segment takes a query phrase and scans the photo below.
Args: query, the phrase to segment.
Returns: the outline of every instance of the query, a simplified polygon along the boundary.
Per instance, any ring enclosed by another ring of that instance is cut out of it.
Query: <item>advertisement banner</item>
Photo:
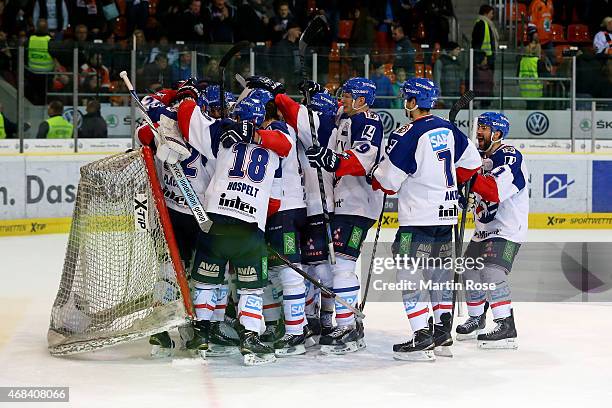
[[[7,156],[5,157],[0,157],[0,167],[3,169],[0,172],[0,219],[9,219],[24,218],[25,188],[24,178],[25,170],[25,156]]]

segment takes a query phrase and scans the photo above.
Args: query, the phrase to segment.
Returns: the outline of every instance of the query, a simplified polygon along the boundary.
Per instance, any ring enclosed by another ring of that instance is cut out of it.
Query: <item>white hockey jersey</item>
[[[282,94],[276,96],[275,101],[278,108],[282,113],[284,119],[291,129],[297,132],[297,153],[300,166],[302,170],[307,211],[308,216],[323,214],[319,182],[316,169],[310,166],[305,151],[312,146],[312,137],[307,107]],[[330,139],[336,131],[335,118],[331,115],[322,115],[313,111],[313,119],[315,130],[315,135],[321,145],[327,146]],[[323,182],[325,191],[327,208],[329,212],[334,212],[333,181],[333,174],[322,170]]]
[[[341,161],[341,165],[335,173],[336,178],[334,188],[335,214],[354,215],[377,220],[382,208],[383,193],[379,191],[374,191],[367,182],[365,175],[369,173],[380,157],[380,149],[383,137],[383,126],[378,115],[372,111],[366,111],[350,116],[343,114],[339,118],[337,130],[330,138],[328,147],[338,153],[348,154],[350,159]],[[358,173],[361,175],[349,175],[353,174]]]
[[[429,114],[391,132],[385,154],[374,174],[374,178],[385,190],[397,192],[399,226],[418,226],[451,225],[456,224],[459,211],[456,168],[477,169],[481,164],[480,156],[475,145],[452,123]]]
[[[474,189],[476,193],[475,222],[475,232],[471,240],[478,242],[493,238],[503,238],[520,244],[525,241],[528,228],[529,198],[528,185],[529,173],[522,155],[514,146],[502,145],[489,157],[490,161],[488,166],[483,166],[483,176],[493,178],[496,189],[492,194],[497,196],[494,201],[486,201],[478,192],[480,185],[480,181],[475,182]]]
[[[210,180],[210,170],[214,163],[210,163],[209,160],[215,160],[210,151],[210,138],[207,140],[203,139],[202,142],[205,142],[206,148],[202,143],[196,148],[192,147],[188,142],[187,146],[191,153],[190,157],[180,163],[185,175],[189,180],[200,201],[203,202],[206,189]],[[187,214],[191,214],[191,211],[187,204],[183,195],[167,165],[156,159],[156,165],[162,186],[163,193],[168,207],[176,211]],[[174,121],[175,125],[171,131],[177,133],[174,137],[180,134],[177,118],[177,110],[163,104],[160,100],[148,95],[143,98],[142,102],[146,109],[149,116],[154,123],[158,123],[162,115],[166,116]],[[146,132],[148,125],[144,124],[136,130],[137,137],[142,144],[149,144],[151,140],[141,140],[151,132]],[[212,119],[208,118],[202,126],[207,127],[213,123]],[[208,156],[200,154],[200,149],[208,154]]]
[[[301,208],[305,208],[305,196],[302,169],[298,160],[298,155],[296,147],[297,137],[295,131],[288,127],[286,123],[279,121],[275,121],[266,127],[266,130],[274,130],[279,131],[286,135],[292,146],[288,156],[280,159],[280,166],[275,176],[280,179],[280,195],[281,205],[279,211]],[[272,191],[272,196],[275,198],[276,191]]]

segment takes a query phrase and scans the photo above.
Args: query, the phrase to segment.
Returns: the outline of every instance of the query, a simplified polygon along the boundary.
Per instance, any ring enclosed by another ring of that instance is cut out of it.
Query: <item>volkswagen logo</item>
[[[393,117],[389,112],[385,111],[377,111],[377,115],[378,114],[383,125],[383,130],[385,134],[388,134],[392,132],[395,128],[395,122]]]
[[[548,131],[549,125],[549,119],[544,113],[540,112],[535,112],[530,114],[527,118],[526,122],[527,130],[533,135],[537,136],[542,135]]]
[[[64,119],[71,123],[73,123],[73,112],[74,112],[73,108],[67,108],[66,110],[65,108],[63,115],[62,115]],[[77,122],[77,128],[81,127],[83,115],[77,108],[77,119],[76,124]]]

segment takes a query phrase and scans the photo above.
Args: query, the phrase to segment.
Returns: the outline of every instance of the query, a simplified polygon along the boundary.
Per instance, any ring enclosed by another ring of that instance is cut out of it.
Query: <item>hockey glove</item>
[[[178,123],[174,120],[164,115],[160,116],[158,131],[160,133],[161,139],[165,141],[157,146],[156,157],[161,161],[170,164],[175,164],[190,157],[191,153],[187,147],[178,127]]]
[[[463,188],[459,188],[458,191],[458,203],[461,208],[466,208],[468,212],[472,212],[476,205],[476,201],[475,194],[472,190],[467,194],[467,198],[464,194],[465,189]]]
[[[316,168],[322,168],[329,172],[335,172],[339,168],[340,164],[340,157],[334,152],[331,149],[320,146],[313,146],[306,150],[306,155],[309,161],[311,167]]]
[[[229,148],[233,145],[240,142],[247,143],[252,143],[255,133],[255,126],[252,122],[245,121],[229,123],[223,125],[223,131],[221,135],[220,140],[224,148]]]
[[[325,88],[321,85],[311,80],[303,80],[298,86],[299,91],[305,98],[307,93],[312,97],[314,95],[321,92],[324,92]]]
[[[372,184],[374,177],[374,173],[378,167],[378,164],[375,164],[371,169],[369,173],[366,174],[365,179],[367,183],[367,184],[372,185]]]
[[[246,87],[252,89],[263,89],[268,91],[274,95],[274,96],[285,93],[285,88],[283,84],[275,81],[267,77],[263,76],[252,76],[246,79]]]
[[[176,92],[176,95],[173,102],[177,104],[183,101],[188,99],[192,99],[193,101],[197,101],[199,96],[199,91],[194,83],[193,79],[189,79],[180,86]]]

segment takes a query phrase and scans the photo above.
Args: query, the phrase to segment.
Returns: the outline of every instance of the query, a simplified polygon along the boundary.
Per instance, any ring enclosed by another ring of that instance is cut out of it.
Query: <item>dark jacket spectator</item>
[[[191,51],[185,51],[180,54],[179,58],[172,66],[172,82],[175,82],[179,80],[185,80],[193,76],[191,70],[191,66],[192,58]]]
[[[78,138],[108,138],[107,130],[107,126],[106,122],[102,116],[100,110],[100,103],[96,100],[91,100],[87,103],[86,112],[87,112],[83,117],[81,126],[78,133]]]
[[[247,0],[236,10],[236,20],[235,41],[247,40],[254,43],[268,41],[268,24],[269,20],[261,0]]]
[[[289,26],[295,24],[295,20],[291,14],[289,5],[287,1],[282,1],[278,3],[275,16],[270,19],[271,38],[273,43],[280,41],[286,33]]]
[[[37,22],[39,18],[47,19],[49,32],[56,33],[61,32],[68,27],[69,19],[68,9],[65,0],[35,0],[33,8],[33,22]]]
[[[233,6],[227,4],[226,0],[213,0],[211,4],[208,8],[210,19],[210,25],[209,29],[210,41],[213,43],[232,43],[234,35],[233,35],[236,10]]]
[[[416,51],[409,39],[405,34],[404,29],[400,24],[397,23],[392,26],[392,37],[395,42],[395,57],[394,68],[400,68],[404,69],[409,77],[414,76],[415,70],[415,57]]]
[[[158,54],[155,59],[155,63],[148,64],[144,67],[143,74],[145,87],[151,90],[157,90],[163,87],[170,87],[172,83],[171,69],[168,65],[167,57],[163,54]]]
[[[391,81],[384,73],[385,68],[383,64],[376,67],[374,74],[369,78],[376,84],[376,93],[377,97],[372,107],[377,108],[390,108],[392,100],[388,98],[380,98],[383,96],[394,96],[394,90],[393,85]]]
[[[191,2],[188,9],[183,12],[180,16],[178,26],[181,33],[177,39],[189,42],[203,42],[209,38],[208,30],[209,26],[209,18],[207,9],[203,10],[202,9],[200,0],[191,0]]]
[[[298,45],[301,29],[296,24],[289,27],[284,38],[274,45],[271,49],[270,63],[278,77],[275,79],[288,85],[296,85],[299,77],[300,67]]]
[[[442,53],[435,63],[434,66],[434,81],[439,85],[441,96],[459,96],[461,93],[461,84],[464,78],[465,70],[459,58],[461,51],[460,47],[457,43],[449,42],[446,52]]]

